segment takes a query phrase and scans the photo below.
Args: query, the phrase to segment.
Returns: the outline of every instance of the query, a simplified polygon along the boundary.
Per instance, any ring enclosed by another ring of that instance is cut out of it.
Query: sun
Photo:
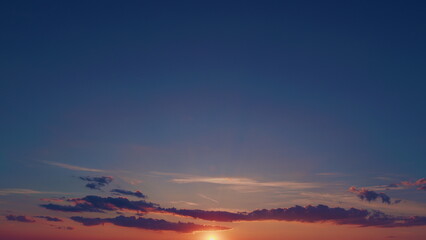
[[[210,236],[209,235],[208,240],[217,240],[215,236]]]

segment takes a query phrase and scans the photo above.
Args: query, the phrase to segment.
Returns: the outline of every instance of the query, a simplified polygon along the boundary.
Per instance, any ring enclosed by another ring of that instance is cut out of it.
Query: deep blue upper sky
[[[278,174],[294,172],[337,172],[402,174],[414,178],[424,177],[426,162],[426,29],[426,2],[421,1],[116,1],[3,1],[0,5],[0,80],[0,129],[1,175],[32,174],[21,167],[47,160],[91,167],[130,169],[145,171],[156,170],[221,174]],[[143,157],[123,153],[125,146],[144,146],[149,149]]]

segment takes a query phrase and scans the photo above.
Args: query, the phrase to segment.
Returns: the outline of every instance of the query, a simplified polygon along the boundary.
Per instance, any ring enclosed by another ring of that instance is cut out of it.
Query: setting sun
[[[208,240],[217,240],[215,236],[210,236],[209,235]]]

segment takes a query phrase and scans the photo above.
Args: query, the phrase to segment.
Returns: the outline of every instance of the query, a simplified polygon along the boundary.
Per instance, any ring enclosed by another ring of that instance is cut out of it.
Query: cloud
[[[15,221],[29,223],[35,222],[35,220],[34,220],[29,217],[21,215],[20,216],[16,215],[6,215],[6,219],[9,221]]]
[[[402,181],[398,183],[393,183],[386,186],[388,188],[394,188],[407,187],[416,186],[418,190],[422,190],[426,191],[426,178],[422,178],[415,181]]]
[[[361,200],[365,200],[369,202],[374,201],[377,199],[381,199],[383,203],[391,204],[391,198],[387,195],[384,193],[376,193],[378,192],[368,190],[364,188],[358,189],[355,187],[353,186],[348,189],[351,192],[356,194]]]
[[[421,190],[426,190],[426,178],[422,178],[420,179],[419,179],[413,182],[409,181],[404,181],[400,183],[399,184],[399,185],[408,186],[415,186],[419,187],[416,189]]]
[[[49,210],[67,212],[103,212],[103,211],[88,204],[78,204],[74,206],[68,206],[56,204],[48,203],[50,204],[42,204],[38,206],[45,208]]]
[[[102,224],[106,223],[110,223],[118,226],[138,228],[152,230],[167,230],[185,233],[189,233],[197,231],[207,231],[226,230],[231,229],[227,227],[217,226],[202,225],[191,223],[186,223],[180,222],[176,223],[163,220],[148,218],[141,218],[120,216],[113,218],[87,218],[79,216],[74,216],[70,218],[77,222],[81,223],[86,226],[93,226]]]
[[[317,188],[321,186],[316,183],[292,182],[288,181],[266,182],[262,182],[258,181],[248,178],[239,178],[217,177],[206,177],[190,176],[185,177],[175,178],[170,181],[177,183],[205,183],[225,185],[235,185],[251,187],[275,187],[291,189],[304,189]]]
[[[205,199],[206,199],[215,203],[220,203],[218,201],[214,199],[203,194],[199,194],[197,195]]]
[[[307,222],[311,223],[318,222],[328,222],[340,225],[345,224],[364,226],[391,227],[400,227],[419,226],[426,225],[426,217],[417,216],[409,217],[402,217],[387,215],[381,212],[354,208],[346,209],[338,207],[331,207],[324,205],[302,207],[297,205],[289,208],[261,209],[248,212],[210,211],[195,209],[187,209],[163,208],[157,204],[142,200],[136,201],[132,201],[124,197],[113,198],[113,197],[87,196],[83,198],[69,199],[65,201],[75,204],[70,206],[54,204],[45,204],[39,206],[52,210],[68,212],[100,212],[126,210],[135,211],[140,215],[153,212],[158,213],[169,214],[205,220],[226,222],[276,220],[281,221],[288,221]],[[119,221],[111,218],[104,219],[94,218],[76,218],[86,225],[96,225],[107,222],[117,225],[128,218],[123,218]],[[143,226],[152,220],[140,219],[130,219],[131,225],[134,224]],[[373,200],[368,193],[363,198]],[[386,202],[387,198],[383,199],[380,195],[375,198],[382,198],[382,201]],[[357,192],[363,193],[362,189]]]
[[[73,165],[62,163],[50,161],[40,161],[46,164],[54,166],[71,170],[80,171],[97,172],[106,172],[105,170],[97,169],[87,168]]]
[[[90,182],[85,186],[88,188],[96,190],[100,190],[103,187],[107,185],[113,181],[113,178],[109,176],[102,176],[100,177],[79,177],[81,180]]]
[[[111,192],[120,194],[125,195],[133,196],[135,197],[142,198],[146,198],[146,195],[145,195],[139,191],[134,191],[136,192],[120,189],[114,189],[112,190],[111,191]]]
[[[287,208],[267,209],[257,210],[250,212],[238,212],[234,213],[225,211],[216,211],[194,210],[169,208],[167,209],[161,209],[165,212],[177,215],[212,221],[230,222],[243,221],[261,221],[266,220],[289,221],[306,222],[311,223],[320,222],[327,222],[339,225],[354,225],[366,227],[372,226],[381,227],[399,227],[422,226],[426,225],[426,217],[412,216],[414,217],[398,217],[387,215],[378,211],[370,211],[352,208],[346,209],[338,207],[333,208],[323,205],[313,206],[309,206],[304,207],[298,206]]]
[[[66,230],[74,230],[74,228],[69,226],[61,226],[49,225],[52,227],[57,228],[55,229]]]
[[[47,216],[35,216],[33,217],[44,219],[48,221],[55,222],[62,222],[63,220],[59,218]]]
[[[13,194],[40,194],[45,193],[47,192],[43,192],[29,189],[22,189],[12,188],[10,189],[0,189],[0,196],[8,195]]]
[[[127,198],[121,197],[116,198],[108,197],[101,197],[91,195],[93,196],[87,196],[83,198],[68,199],[67,201],[75,204],[71,206],[60,205],[58,204],[43,204],[39,206],[52,210],[67,212],[102,212],[106,211],[129,210],[141,212],[149,212],[147,211],[158,207],[158,205],[153,203],[147,202],[143,200],[135,201],[128,200]]]

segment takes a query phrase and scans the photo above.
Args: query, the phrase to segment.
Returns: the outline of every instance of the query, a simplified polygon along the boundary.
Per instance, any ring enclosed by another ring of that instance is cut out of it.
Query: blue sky
[[[191,201],[201,201],[200,194],[209,197],[221,194],[223,184],[201,182],[181,184],[172,181],[181,177],[193,179],[216,177],[241,178],[261,182],[289,182],[326,184],[330,194],[351,194],[346,191],[350,186],[378,188],[378,186],[405,181],[414,182],[425,177],[426,111],[426,58],[425,3],[417,1],[127,1],[123,3],[116,1],[7,1],[0,4],[1,51],[0,78],[0,177],[0,189],[29,189],[46,192],[77,194],[82,189],[77,176],[92,175],[112,175],[123,188],[127,183],[135,190],[142,188],[162,202],[176,202],[188,195]],[[289,193],[285,188],[266,196],[255,195],[256,201],[241,205],[246,209],[257,208],[281,198],[284,190],[288,201],[316,204],[321,200]],[[424,206],[424,192],[406,189],[387,194]],[[48,162],[101,170],[106,172],[75,171]],[[226,208],[236,207],[232,193],[219,202]],[[205,207],[220,207],[207,200]],[[137,181],[139,185],[131,185],[129,178]],[[170,189],[169,196],[159,189]],[[342,205],[349,206],[356,204],[350,201]],[[182,195],[176,195],[173,190],[182,191]],[[313,192],[328,192],[322,188]]]

